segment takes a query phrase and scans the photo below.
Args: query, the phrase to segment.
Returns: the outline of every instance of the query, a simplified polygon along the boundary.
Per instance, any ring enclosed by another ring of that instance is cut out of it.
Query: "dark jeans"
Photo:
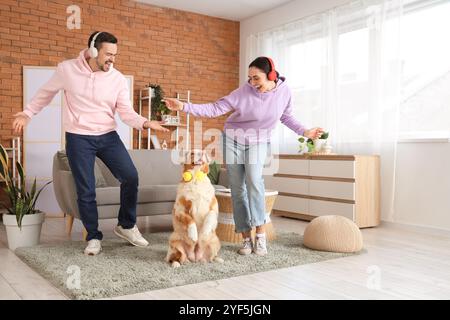
[[[138,186],[138,173],[126,149],[115,130],[106,134],[97,136],[91,135],[81,135],[66,132],[66,151],[75,182],[78,197],[77,201],[80,215],[82,222],[88,233],[87,240],[96,239],[101,240],[103,235],[98,229],[98,214],[95,187],[94,164],[96,156],[102,160],[112,173],[120,182],[120,208],[118,218],[118,224],[126,229],[132,228],[136,223],[136,213]]]

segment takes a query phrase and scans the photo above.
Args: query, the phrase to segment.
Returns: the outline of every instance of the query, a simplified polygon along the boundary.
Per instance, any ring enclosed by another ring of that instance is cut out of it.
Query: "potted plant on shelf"
[[[163,116],[166,115],[170,114],[170,111],[162,100],[164,99],[164,92],[162,89],[160,85],[154,84],[149,84],[149,85],[153,90],[153,92],[151,100],[152,109],[151,120],[156,120],[161,121]]]
[[[3,222],[6,228],[9,249],[14,250],[18,247],[31,246],[39,244],[41,230],[45,215],[42,211],[35,209],[36,202],[44,187],[51,183],[51,181],[47,183],[38,190],[36,188],[36,177],[29,192],[26,188],[25,176],[23,168],[19,162],[16,163],[18,174],[18,179],[13,179],[13,174],[9,168],[9,164],[8,155],[4,147],[0,143],[0,179],[5,185],[4,189],[9,199],[9,206],[2,203],[7,211],[3,216]]]

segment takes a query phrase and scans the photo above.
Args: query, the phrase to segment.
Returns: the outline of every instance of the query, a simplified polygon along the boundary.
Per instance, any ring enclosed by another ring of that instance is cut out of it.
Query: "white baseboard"
[[[440,234],[449,236],[450,234],[450,229],[441,228],[433,227],[425,225],[407,223],[403,222],[398,222],[388,221],[382,220],[379,226],[377,227],[392,227],[404,229],[408,230],[412,230],[429,233],[432,234]]]

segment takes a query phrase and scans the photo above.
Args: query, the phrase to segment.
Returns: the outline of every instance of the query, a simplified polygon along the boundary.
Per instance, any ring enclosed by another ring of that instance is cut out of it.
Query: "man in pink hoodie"
[[[88,48],[80,52],[78,58],[61,62],[52,78],[39,90],[23,111],[16,114],[13,124],[14,131],[19,134],[33,116],[47,106],[59,91],[63,90],[64,101],[63,116],[63,124],[66,135],[66,151],[75,182],[78,197],[77,201],[81,219],[87,231],[88,244],[84,252],[88,255],[97,255],[101,250],[102,233],[98,229],[98,214],[96,201],[94,167],[95,157],[100,158],[121,183],[120,192],[121,205],[118,216],[118,224],[114,229],[115,234],[136,246],[144,247],[149,244],[142,236],[136,226],[136,213],[138,186],[138,173],[126,149],[116,131],[115,112],[117,111],[122,121],[134,128],[140,130],[149,128],[160,131],[169,131],[157,121],[150,121],[135,112],[130,101],[126,79],[121,72],[112,67],[117,54],[117,38],[106,32],[93,32],[88,41]]]

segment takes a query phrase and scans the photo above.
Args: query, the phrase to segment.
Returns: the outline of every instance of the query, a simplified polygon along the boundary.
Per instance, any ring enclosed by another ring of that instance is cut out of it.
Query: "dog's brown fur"
[[[218,208],[217,200],[215,197],[215,191],[208,177],[201,179],[196,179],[196,174],[200,171],[207,174],[209,169],[208,164],[204,163],[200,165],[185,164],[185,172],[188,171],[192,173],[193,179],[187,182],[183,180],[179,183],[176,200],[173,210],[173,224],[174,230],[169,239],[169,248],[166,259],[173,267],[177,267],[189,261],[194,262],[201,262],[224,261],[217,256],[221,246],[220,241],[215,232],[217,226]]]

